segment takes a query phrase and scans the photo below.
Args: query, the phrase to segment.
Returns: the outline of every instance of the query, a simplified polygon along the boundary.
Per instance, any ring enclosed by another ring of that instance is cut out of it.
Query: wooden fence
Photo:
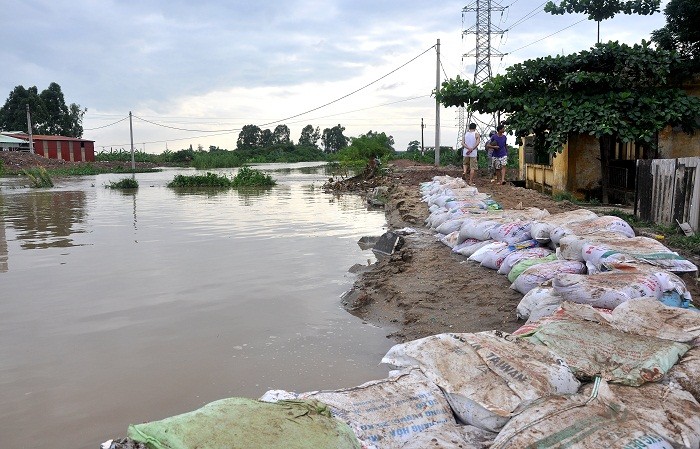
[[[700,167],[700,157],[689,157],[691,158],[669,159],[637,160],[637,184],[635,198],[635,215],[643,220],[661,224],[676,224],[676,220],[681,223],[687,222],[697,232],[700,226],[700,183],[696,182],[698,165]]]

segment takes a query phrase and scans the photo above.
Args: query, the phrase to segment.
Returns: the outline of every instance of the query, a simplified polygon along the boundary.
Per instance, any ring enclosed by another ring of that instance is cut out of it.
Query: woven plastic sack
[[[498,274],[508,275],[514,266],[522,261],[533,260],[539,260],[553,254],[553,251],[548,248],[542,247],[532,247],[513,252],[506,257],[498,270]]]
[[[447,246],[451,248],[453,248],[456,246],[458,237],[459,231],[455,231],[447,235],[442,236],[440,239],[441,242]]]
[[[668,379],[682,386],[683,388],[694,396],[696,400],[700,401],[700,340],[697,340],[695,344],[681,359],[675,366],[670,369],[667,375]]]
[[[490,235],[491,239],[504,242],[510,245],[516,244],[531,239],[530,231],[531,223],[530,221],[514,221],[516,222],[505,223],[490,230]]]
[[[274,404],[245,398],[229,398],[210,403],[197,410],[157,421],[129,426],[128,436],[136,442],[146,443],[152,449],[247,449],[251,448],[266,449],[289,448],[293,449],[320,448],[337,448],[360,449],[360,444],[348,425],[332,417],[327,406],[317,401],[282,401]]]
[[[508,278],[511,283],[515,281],[519,275],[529,267],[543,263],[551,262],[557,260],[556,254],[552,253],[547,256],[540,258],[534,258],[522,260],[517,263],[513,266],[508,274]]]
[[[467,218],[462,216],[462,217],[451,219],[446,221],[436,228],[436,232],[443,234],[449,234],[457,231],[457,235],[463,221]]]
[[[537,220],[532,223],[531,232],[532,238],[543,244],[550,241],[550,234],[553,229],[560,226],[596,218],[598,216],[593,212],[586,209],[577,210],[553,214],[548,217]]]
[[[670,250],[655,239],[644,237],[636,237],[627,239],[603,240],[584,244],[582,248],[582,256],[589,267],[593,267],[599,271],[603,271],[608,264],[615,263],[644,262],[672,272],[692,272],[697,271],[698,267],[675,252]]]
[[[610,325],[621,331],[646,336],[692,344],[695,339],[700,339],[700,311],[668,306],[654,299],[639,298],[628,301],[615,308],[609,318]]]
[[[646,423],[641,422],[624,402],[618,398],[604,381],[598,381],[578,394],[567,396],[552,396],[532,405],[510,421],[500,432],[490,449],[535,448],[604,449],[608,448],[635,449],[670,449],[674,447]]]
[[[481,263],[483,262],[484,258],[492,252],[507,247],[506,243],[500,242],[493,242],[483,246],[475,251],[468,259],[470,261]]]
[[[551,231],[550,236],[551,241],[555,244],[559,244],[561,238],[570,235],[584,236],[596,234],[600,232],[611,232],[624,237],[630,238],[635,236],[634,231],[628,223],[619,217],[611,216],[603,216],[594,219],[573,223],[563,225],[556,228]]]
[[[516,312],[518,319],[532,320],[536,320],[545,316],[552,315],[559,307],[563,300],[554,290],[551,286],[541,286],[533,289],[523,296],[517,307]],[[532,315],[533,311],[539,311],[536,315]],[[551,313],[546,313],[545,310],[551,310]]]
[[[636,335],[621,332],[609,326],[585,321],[571,320],[573,321],[556,321],[544,324],[526,339],[534,343],[545,345],[565,361],[579,379],[589,379],[600,375],[604,380],[634,386],[660,380],[664,375],[690,347],[686,344],[649,337],[641,338]]]
[[[556,276],[563,273],[578,274],[586,272],[586,267],[582,262],[566,260],[558,260],[535,265],[527,269],[512,283],[511,288],[523,294],[527,294],[531,290],[552,279]]]
[[[485,241],[481,241],[474,239],[468,239],[463,242],[455,246],[452,251],[458,254],[460,254],[466,257],[469,257],[474,254],[474,252],[483,247],[494,242],[490,240]]]
[[[504,219],[497,217],[493,217],[489,215],[485,215],[487,216],[470,218],[464,221],[460,230],[460,239],[466,239],[470,238],[480,240],[491,240],[490,234],[492,229],[503,223]]]
[[[460,421],[491,431],[498,431],[522,407],[532,401],[554,394],[569,394],[577,391],[578,385],[565,363],[549,351],[540,351],[541,347],[499,332],[483,332],[474,334],[440,334],[393,346],[381,361],[398,367],[417,366],[443,390],[448,401]]]
[[[486,253],[483,258],[481,265],[494,270],[499,270],[508,256],[515,252],[537,247],[538,243],[533,240],[529,240],[513,245],[502,244],[508,245],[500,248],[494,248],[494,250]]]

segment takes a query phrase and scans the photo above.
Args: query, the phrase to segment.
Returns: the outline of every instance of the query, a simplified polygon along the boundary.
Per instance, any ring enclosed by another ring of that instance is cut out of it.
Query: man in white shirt
[[[462,153],[463,157],[463,179],[465,179],[466,181],[467,169],[469,169],[469,179],[468,183],[471,187],[474,183],[473,179],[477,166],[477,149],[480,144],[480,136],[476,129],[476,124],[472,122],[464,136]]]

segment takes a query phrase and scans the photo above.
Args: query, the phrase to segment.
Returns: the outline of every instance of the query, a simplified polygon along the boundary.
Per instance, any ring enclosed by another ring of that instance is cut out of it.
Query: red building
[[[60,136],[40,135],[33,135],[34,152],[39,155],[52,159],[60,159],[73,162],[95,162],[94,141],[76,138]],[[28,151],[29,135],[22,133],[4,133],[4,135],[23,140],[27,142],[26,146],[18,148],[18,150]]]

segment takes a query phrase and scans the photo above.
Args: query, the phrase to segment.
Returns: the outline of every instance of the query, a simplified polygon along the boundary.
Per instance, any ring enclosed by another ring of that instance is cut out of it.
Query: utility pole
[[[132,117],[132,113],[130,110],[129,115],[130,133],[131,153],[131,161],[132,171],[135,171],[135,160],[134,153],[133,132]]]
[[[463,18],[465,13],[476,12],[476,20],[473,26],[463,31],[463,35],[474,34],[476,39],[475,49],[471,52],[463,55],[463,57],[475,57],[476,61],[473,84],[479,85],[486,81],[490,80],[492,76],[491,65],[491,57],[501,57],[505,55],[492,48],[491,43],[491,35],[501,35],[505,32],[491,23],[491,12],[501,12],[507,9],[494,0],[474,0],[462,10]],[[480,127],[481,135],[488,135],[489,130],[495,128],[497,124],[495,115],[491,115],[489,122],[482,127]],[[476,122],[472,118],[474,112],[468,111],[468,122]],[[464,123],[460,123],[460,133],[464,133]]]
[[[29,148],[31,154],[35,153],[34,149],[33,136],[32,125],[31,120],[31,116],[29,104],[26,104],[27,121],[28,125]]]
[[[439,166],[440,160],[440,103],[436,100],[436,113],[435,136],[435,166]],[[436,93],[440,88],[440,39],[437,39],[436,51],[437,55],[436,74]]]
[[[426,126],[424,123],[423,118],[421,118],[421,157],[424,153],[424,130]]]

